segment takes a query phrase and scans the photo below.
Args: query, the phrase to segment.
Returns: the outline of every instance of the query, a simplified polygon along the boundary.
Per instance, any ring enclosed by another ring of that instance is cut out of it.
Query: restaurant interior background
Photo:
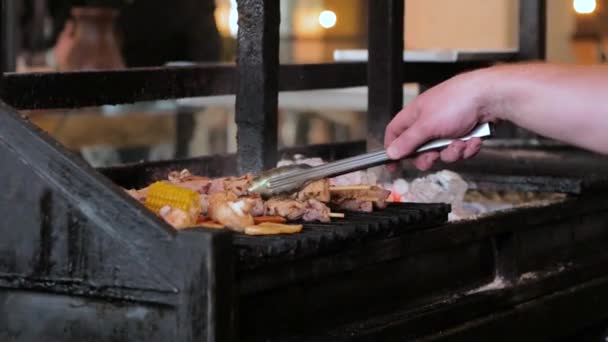
[[[77,109],[73,110],[31,111],[26,112],[34,122],[95,166],[102,166],[146,160],[157,160],[236,152],[234,114],[234,96],[217,96],[208,98],[150,102],[127,105]],[[517,0],[407,0],[405,14],[405,50],[433,52],[464,49],[507,50],[517,47]],[[280,57],[282,63],[312,63],[333,62],[345,56],[339,51],[365,49],[367,40],[367,0],[281,0],[282,11]],[[280,94],[279,146],[289,146],[365,139],[366,125],[365,113],[367,102],[365,86],[347,89],[288,92]],[[602,2],[593,0],[550,0],[548,5],[547,59],[552,62],[592,64],[604,62],[603,41],[604,23]],[[238,15],[235,0],[217,0],[214,17],[222,42],[221,62],[232,62],[234,58]],[[31,56],[35,53],[21,48],[17,72],[44,71],[49,65],[33,65]],[[418,92],[417,85],[405,84],[404,89],[404,103],[412,99]],[[188,63],[196,61],[166,61],[176,63]]]

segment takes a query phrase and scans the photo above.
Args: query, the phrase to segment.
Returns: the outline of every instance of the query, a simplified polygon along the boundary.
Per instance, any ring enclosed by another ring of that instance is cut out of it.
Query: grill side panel
[[[0,105],[0,164],[2,168],[0,203],[0,281],[0,313],[8,313],[0,316],[0,340],[73,341],[89,340],[94,341],[136,340],[161,341],[229,340],[232,333],[232,308],[230,304],[232,280],[231,239],[228,233],[203,230],[179,233],[158,219],[142,206],[84,162],[71,154],[16,113]]]

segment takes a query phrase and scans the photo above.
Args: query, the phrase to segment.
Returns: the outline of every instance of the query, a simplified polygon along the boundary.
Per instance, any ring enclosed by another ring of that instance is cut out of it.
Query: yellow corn
[[[200,200],[197,192],[170,184],[162,182],[156,182],[149,186],[146,197],[145,206],[151,210],[158,214],[160,209],[165,206],[169,206],[173,208],[182,210],[189,214],[200,208]]]

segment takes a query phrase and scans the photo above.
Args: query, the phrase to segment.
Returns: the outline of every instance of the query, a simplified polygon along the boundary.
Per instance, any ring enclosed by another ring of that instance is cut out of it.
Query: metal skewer
[[[285,168],[277,168],[261,174],[252,181],[252,185],[249,189],[250,192],[255,192],[265,196],[273,196],[278,194],[296,191],[310,182],[328,177],[332,177],[388,163],[393,161],[387,155],[385,150],[380,150],[313,167],[302,165],[295,165]],[[416,154],[440,148],[447,146],[456,140],[466,141],[472,138],[477,137],[481,138],[490,136],[492,133],[491,124],[485,123],[478,126],[467,135],[459,139],[441,139],[432,141],[423,145],[416,150]]]

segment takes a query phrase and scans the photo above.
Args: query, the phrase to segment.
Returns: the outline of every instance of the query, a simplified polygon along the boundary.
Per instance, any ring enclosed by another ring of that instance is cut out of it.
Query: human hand
[[[56,65],[59,70],[66,70],[70,69],[68,59],[69,55],[73,50],[76,43],[75,38],[75,26],[73,20],[68,20],[65,24],[63,29],[59,36],[53,49],[55,60]]]
[[[396,116],[387,127],[385,134],[385,147],[390,158],[396,160],[403,158],[414,152],[419,146],[432,139],[445,138],[457,139],[469,133],[478,123],[491,121],[490,109],[491,105],[486,95],[490,89],[481,84],[477,71],[457,76],[421,94],[410,103],[400,112]],[[458,160],[470,158],[478,152],[481,146],[481,141],[478,137],[465,142],[457,140],[441,151],[432,151],[421,154],[414,159],[413,164],[422,171],[430,169],[435,161],[439,159],[447,163],[454,162]]]

